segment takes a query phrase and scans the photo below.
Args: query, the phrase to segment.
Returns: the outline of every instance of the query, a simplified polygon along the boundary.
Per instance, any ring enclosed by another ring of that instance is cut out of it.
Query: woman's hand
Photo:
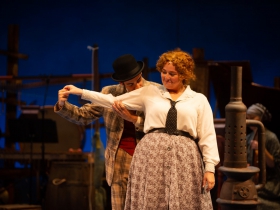
[[[252,149],[253,149],[257,150],[258,148],[258,141],[257,140],[253,140],[250,142],[251,148]]]
[[[215,185],[215,180],[214,173],[210,172],[209,173],[208,171],[204,173],[203,184],[203,186],[201,187],[205,188],[207,182],[207,186],[206,191],[209,192]]]
[[[63,88],[67,91],[65,93],[69,95],[70,94],[78,95],[82,95],[83,91],[82,89],[78,88],[73,85],[67,85]]]

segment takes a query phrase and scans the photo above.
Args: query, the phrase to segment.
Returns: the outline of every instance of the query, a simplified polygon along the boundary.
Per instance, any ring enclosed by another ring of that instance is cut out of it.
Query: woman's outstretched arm
[[[78,88],[73,85],[67,85],[63,88],[66,90],[65,93],[65,97],[69,95],[69,94],[80,95],[82,99],[90,101],[100,106],[113,109],[112,108],[112,104],[113,105],[115,101],[122,101],[126,108],[130,110],[139,110],[139,111],[143,110],[143,106],[141,98],[141,95],[145,95],[146,94],[141,94],[141,90],[143,90],[143,88],[138,89],[119,96],[115,97],[111,94],[104,94],[99,92],[82,89]]]
[[[70,95],[68,94],[80,95],[78,96],[82,95],[83,91],[82,89],[75,87],[77,86],[71,85],[67,85],[63,88],[67,91],[64,93]]]

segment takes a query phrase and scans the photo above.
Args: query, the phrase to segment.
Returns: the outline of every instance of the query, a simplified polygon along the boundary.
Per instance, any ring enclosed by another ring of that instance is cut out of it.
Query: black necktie
[[[167,115],[165,128],[166,132],[167,133],[171,135],[172,133],[173,135],[176,130],[177,132],[177,111],[175,107],[175,105],[177,102],[170,100],[171,104],[171,107],[168,112]]]

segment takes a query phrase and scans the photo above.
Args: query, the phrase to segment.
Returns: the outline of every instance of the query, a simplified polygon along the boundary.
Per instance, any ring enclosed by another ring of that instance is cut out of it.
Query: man
[[[144,114],[140,112],[133,112],[126,109],[121,102],[116,102],[112,109],[103,108],[93,104],[86,104],[79,108],[67,102],[68,95],[65,94],[65,89],[63,89],[58,91],[58,101],[54,108],[55,112],[66,119],[74,123],[81,125],[86,125],[103,116],[106,129],[107,139],[107,144],[105,152],[105,161],[106,179],[109,186],[111,186],[111,194],[112,210],[123,210],[124,208],[127,185],[129,169],[133,154],[137,143],[143,135]],[[144,63],[141,61],[136,61],[132,55],[128,54],[118,57],[113,63],[114,72],[111,78],[120,84],[104,87],[101,92],[106,94],[110,94],[117,96],[151,84],[158,85],[155,83],[147,81],[142,77],[142,71],[144,67]]]

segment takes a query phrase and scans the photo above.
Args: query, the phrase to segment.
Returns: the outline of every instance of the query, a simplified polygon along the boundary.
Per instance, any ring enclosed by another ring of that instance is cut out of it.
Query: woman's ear
[[[120,85],[124,85],[124,83],[123,82],[119,82]]]

